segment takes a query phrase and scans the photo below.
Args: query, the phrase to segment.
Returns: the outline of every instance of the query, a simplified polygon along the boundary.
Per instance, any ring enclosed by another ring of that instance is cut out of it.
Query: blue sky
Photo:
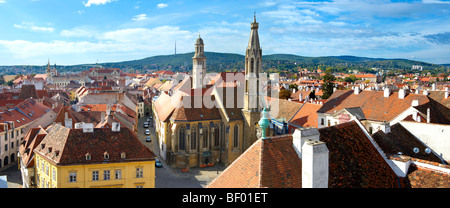
[[[340,0],[318,1],[267,0],[263,1],[237,0],[218,1],[160,0],[143,1],[125,0],[0,0],[0,65],[45,65],[49,57],[52,64],[69,65],[100,62],[110,62],[139,59],[151,56],[173,54],[175,40],[177,44],[177,53],[185,53],[194,51],[195,40],[200,32],[205,44],[205,51],[233,53],[244,54],[250,32],[250,24],[256,10],[261,46],[264,54],[286,53],[315,57],[322,56],[349,55],[380,58],[404,58],[435,63],[450,63],[450,1],[436,0],[405,1],[399,0]]]

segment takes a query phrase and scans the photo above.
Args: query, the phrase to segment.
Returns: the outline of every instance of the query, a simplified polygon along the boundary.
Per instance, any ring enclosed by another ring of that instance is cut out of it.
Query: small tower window
[[[91,156],[90,153],[88,153],[85,155],[86,159],[87,160],[91,160]]]
[[[106,151],[103,155],[105,160],[108,160],[109,158],[109,153],[107,152]]]

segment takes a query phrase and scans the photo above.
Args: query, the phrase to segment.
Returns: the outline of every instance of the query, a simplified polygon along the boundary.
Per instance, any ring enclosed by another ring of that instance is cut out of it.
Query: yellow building
[[[50,132],[34,150],[35,154],[35,180],[38,188],[155,188],[155,155],[137,139],[137,135],[132,131],[125,127],[121,128],[119,123],[113,123],[113,128],[90,128],[90,125],[85,125],[77,129],[70,129],[57,124],[50,130]]]

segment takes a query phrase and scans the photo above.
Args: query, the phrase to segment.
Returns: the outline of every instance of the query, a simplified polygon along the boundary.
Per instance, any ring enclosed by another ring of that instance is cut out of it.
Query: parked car
[[[163,167],[162,166],[162,163],[156,158],[155,159],[155,166],[159,168]]]
[[[149,122],[144,122],[144,126],[143,124],[144,128],[148,128],[149,126]]]
[[[146,137],[146,142],[151,142],[151,137],[149,136]]]
[[[150,135],[150,130],[148,129],[146,129],[145,133],[146,135]]]

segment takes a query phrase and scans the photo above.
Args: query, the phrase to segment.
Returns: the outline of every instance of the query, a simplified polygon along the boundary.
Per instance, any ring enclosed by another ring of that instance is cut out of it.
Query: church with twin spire
[[[204,80],[207,72],[206,57],[204,51],[204,42],[200,35],[196,41],[193,62],[192,75],[186,77],[176,86],[171,94],[162,93],[153,104],[153,111],[155,122],[155,128],[161,157],[165,162],[173,167],[183,169],[208,165],[221,164],[229,165],[257,140],[257,129],[263,107],[265,103],[261,91],[261,81],[259,75],[262,65],[262,52],[259,41],[258,24],[255,16],[251,26],[250,38],[245,53],[245,72],[222,72],[208,81]]]

